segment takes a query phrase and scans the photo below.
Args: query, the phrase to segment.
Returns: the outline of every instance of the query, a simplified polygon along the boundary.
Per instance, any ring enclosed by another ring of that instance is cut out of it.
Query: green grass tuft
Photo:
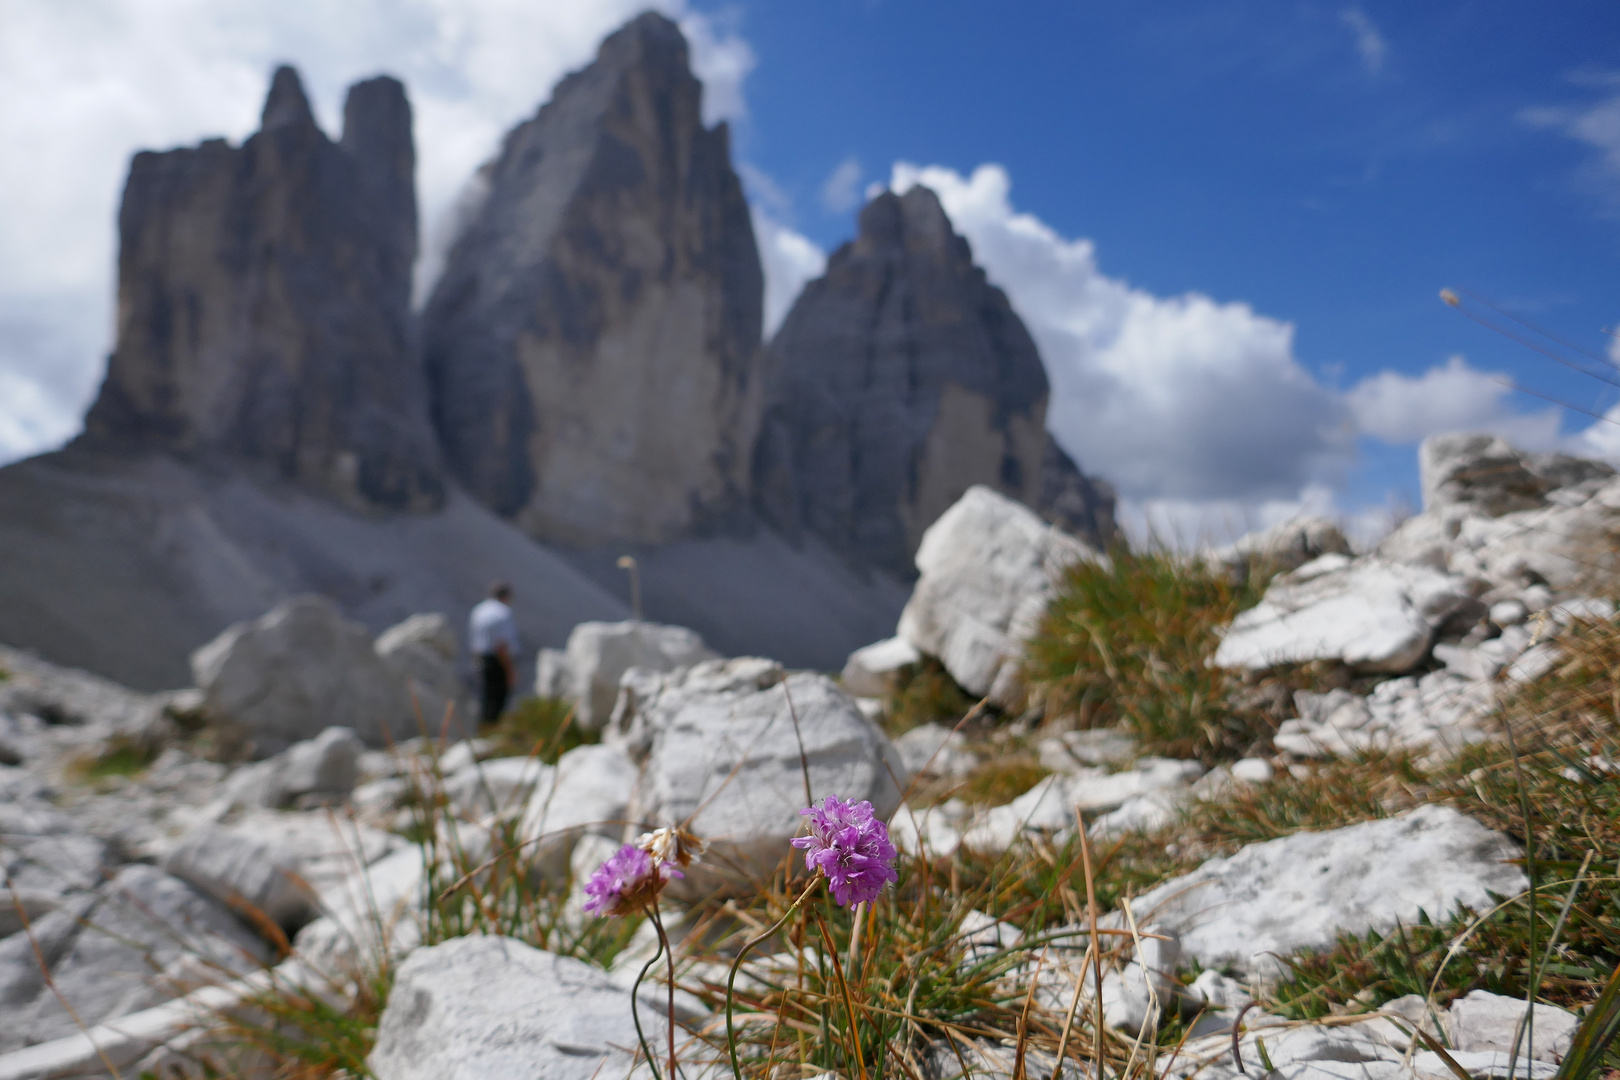
[[[1048,718],[1067,717],[1080,728],[1122,725],[1137,735],[1146,751],[1172,756],[1212,759],[1240,755],[1266,743],[1272,728],[1261,712],[1237,709],[1229,703],[1232,677],[1207,665],[1218,644],[1217,631],[1238,612],[1258,602],[1268,578],[1263,572],[1250,573],[1245,584],[1234,584],[1224,572],[1164,551],[1137,553],[1120,548],[1106,564],[1082,563],[1072,568],[1027,648],[1025,678],[1033,698],[1043,702]]]
[[[891,735],[897,735],[930,722],[936,722],[952,728],[977,702],[958,686],[937,658],[926,657],[902,671],[899,691],[888,699],[886,710],[885,727]]]
[[[150,748],[143,746],[128,736],[115,735],[107,740],[99,749],[76,759],[69,766],[69,774],[78,781],[88,783],[135,776],[142,772],[151,764],[155,757]]]
[[[599,734],[581,731],[573,722],[573,703],[561,698],[531,697],[520,699],[494,724],[485,729],[481,734],[494,740],[496,745],[494,756],[535,756],[549,764],[554,764],[562,754],[578,746],[598,742]]]

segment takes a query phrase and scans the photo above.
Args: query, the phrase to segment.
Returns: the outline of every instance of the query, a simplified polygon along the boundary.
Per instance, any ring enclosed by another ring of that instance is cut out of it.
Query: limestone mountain
[[[918,185],[901,197],[885,191],[862,210],[857,238],[833,253],[824,276],[806,286],[771,344],[768,410],[755,454],[755,505],[765,519],[791,536],[813,533],[860,562],[906,576],[923,531],[974,484],[986,484],[1025,503],[1092,544],[1103,544],[1114,536],[1113,491],[1082,474],[1044,428],[1049,386],[1037,348],[1002,290],[988,283],[965,239],[955,233],[934,192]]]
[[[350,505],[422,510],[440,506],[445,497],[441,459],[428,418],[425,381],[411,347],[410,282],[418,242],[411,111],[400,82],[385,76],[358,83],[348,91],[342,140],[335,144],[317,127],[296,71],[286,66],[276,71],[263,111],[261,130],[236,148],[217,138],[193,148],[134,156],[120,207],[116,344],[101,390],[86,419],[84,442],[91,448],[161,450],[200,460],[243,461]]]
[[[727,127],[704,128],[701,85],[690,71],[687,46],[678,28],[662,15],[647,12],[606,39],[592,65],[564,79],[536,116],[514,129],[480,177],[487,194],[456,243],[422,317],[422,336],[438,431],[451,470],[472,493],[538,539],[584,547],[606,542],[661,543],[692,536],[746,504],[751,450],[763,402],[760,368],[763,279],[747,204],[730,162]]]

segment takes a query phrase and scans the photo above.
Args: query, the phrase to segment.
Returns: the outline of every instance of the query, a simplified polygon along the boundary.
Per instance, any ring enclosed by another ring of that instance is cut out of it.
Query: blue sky
[[[792,224],[825,247],[848,237],[853,215],[824,206],[818,196],[835,163],[855,160],[865,180],[884,178],[893,159],[940,163],[965,173],[984,161],[1006,166],[1014,203],[1065,236],[1092,238],[1103,272],[1163,297],[1195,290],[1294,324],[1294,353],[1324,384],[1346,388],[1385,368],[1416,376],[1460,353],[1468,364],[1597,411],[1613,403],[1600,385],[1468,321],[1436,300],[1440,286],[1460,286],[1601,354],[1620,313],[1620,175],[1568,127],[1620,89],[1620,7],[1608,3],[1329,4],[1325,3],[1027,4],[1010,9],[973,3],[905,4],[836,0],[818,6],[761,4],[743,9],[738,25],[758,55],[739,149],[793,198]],[[1346,507],[1417,495],[1413,449],[1364,436],[1339,488]],[[1541,412],[1548,404],[1529,395],[1506,395],[1500,406],[1510,412]],[[1585,428],[1592,419],[1572,413],[1564,429]],[[1609,150],[1620,157],[1619,119]]]
[[[1601,413],[1617,402],[1614,392],[1466,319],[1436,298],[1441,286],[1459,287],[1600,354],[1620,313],[1620,8],[1611,3],[1186,3],[746,2],[658,2],[687,29],[712,118],[733,123],[735,156],[753,200],[777,316],[796,285],[852,233],[859,203],[873,184],[930,183],[1032,328],[1055,384],[1050,426],[1086,468],[1119,483],[1131,514],[1182,534],[1263,523],[1305,508],[1335,512],[1376,528],[1379,507],[1416,500],[1415,441],[1431,431],[1483,426],[1533,446],[1620,455],[1620,426],[1598,423],[1500,385],[1503,378]],[[0,459],[42,450],[70,435],[98,380],[109,339],[115,206],[129,152],[251,133],[272,63],[298,64],[324,121],[334,128],[344,85],[382,69],[404,78],[416,109],[429,280],[457,191],[506,128],[533,112],[562,74],[587,62],[601,36],[644,5],[630,0],[359,0],[337,9],[308,0],[0,1],[0,139],[12,148],[0,170]]]

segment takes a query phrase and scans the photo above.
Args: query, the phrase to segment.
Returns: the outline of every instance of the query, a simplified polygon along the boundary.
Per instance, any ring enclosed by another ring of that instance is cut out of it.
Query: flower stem
[[[632,987],[631,996],[632,1016],[641,1048],[646,1057],[655,1080],[662,1080],[657,1069],[655,1056],[651,1051],[644,1034],[639,1018],[638,1002],[639,988],[646,975],[662,956],[664,949],[664,937],[660,926],[659,931],[659,948],[638,975]]]
[[[861,942],[863,925],[868,906],[865,900],[857,903],[854,911],[853,926],[850,944],[848,961],[845,966],[848,978],[858,980]]]
[[[746,942],[733,962],[728,975],[726,1001],[726,1018],[728,1050],[735,1080],[743,1080],[737,1056],[733,1017],[733,1005],[734,983],[738,971],[745,957],[750,950],[776,933],[798,909],[821,879],[817,875],[778,921],[769,929]]]
[[[674,997],[676,979],[673,952],[662,924],[655,895],[650,910],[652,920],[659,937],[661,948],[665,954],[668,968],[668,1022],[669,1080],[677,1080],[675,1057],[675,1020]]]

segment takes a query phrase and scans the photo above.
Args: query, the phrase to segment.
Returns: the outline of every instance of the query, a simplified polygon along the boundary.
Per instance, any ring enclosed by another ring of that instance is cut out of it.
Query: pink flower
[[[635,845],[626,844],[595,871],[584,886],[588,898],[582,909],[589,915],[614,916],[641,909],[650,903],[669,879],[685,877],[673,864],[666,862],[655,863],[648,853]]]
[[[801,815],[810,817],[811,836],[794,838],[790,843],[806,851],[806,866],[812,873],[819,870],[827,876],[835,901],[848,908],[875,899],[887,884],[897,881],[898,875],[892,864],[899,853],[890,840],[885,824],[875,818],[871,802],[846,803],[835,796],[827,796],[820,806],[801,810]]]

